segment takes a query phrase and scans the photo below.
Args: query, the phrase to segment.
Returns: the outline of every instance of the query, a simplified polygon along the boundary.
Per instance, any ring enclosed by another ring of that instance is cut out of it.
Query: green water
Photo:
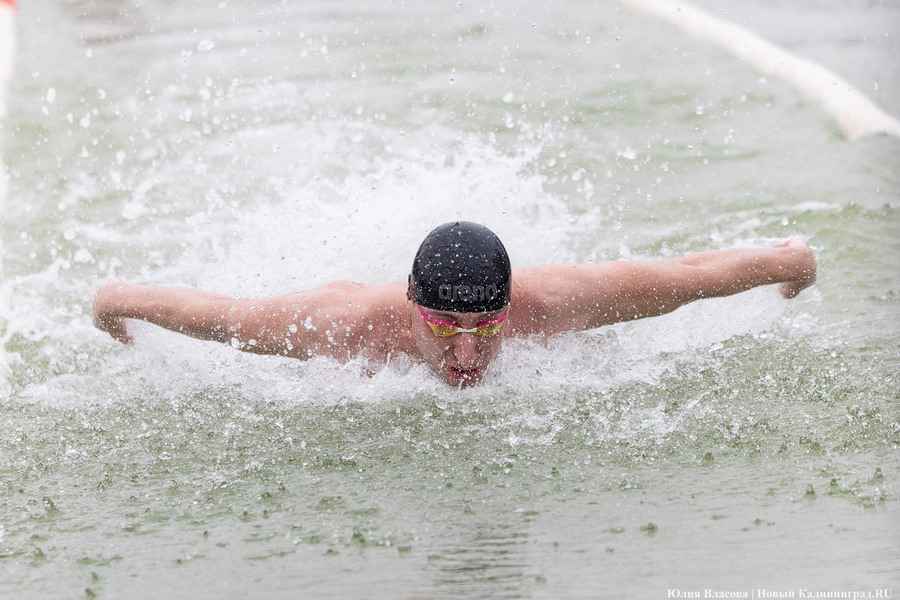
[[[0,219],[4,253],[0,326],[9,366],[10,397],[0,404],[0,596],[14,598],[668,598],[671,591],[900,591],[900,275],[900,142],[889,137],[843,140],[828,116],[782,81],[764,81],[738,59],[611,3],[346,3],[36,3],[21,7],[19,65],[1,135],[10,186]],[[138,324],[136,345],[122,348],[90,326],[90,299],[111,274],[137,283],[192,285],[228,294],[273,295],[345,278],[375,283],[403,279],[418,241],[432,226],[457,217],[482,221],[500,233],[516,265],[565,261],[640,260],[713,248],[770,245],[796,232],[808,237],[820,261],[818,284],[789,302],[770,288],[689,306],[664,317],[546,341],[510,343],[482,386],[462,391],[447,389],[421,365],[401,357],[370,379],[364,365],[251,356]],[[787,7],[761,2],[729,5],[734,17],[792,50],[825,62],[894,114],[900,114],[896,58],[899,13],[891,5],[845,2]]]

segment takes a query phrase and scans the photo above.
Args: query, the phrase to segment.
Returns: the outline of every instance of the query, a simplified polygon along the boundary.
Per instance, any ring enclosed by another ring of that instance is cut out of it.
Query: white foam
[[[291,177],[291,167],[275,195],[258,196],[250,207],[242,208],[239,221],[230,219],[225,211],[215,210],[193,216],[197,237],[188,240],[183,260],[158,275],[157,279],[191,281],[210,289],[242,295],[269,295],[318,286],[333,280],[350,279],[372,284],[404,280],[419,242],[435,226],[455,219],[479,221],[497,232],[506,245],[515,266],[552,261],[561,262],[573,260],[565,242],[573,219],[559,199],[545,193],[541,176],[525,173],[534,149],[526,149],[514,156],[505,155],[492,146],[472,138],[449,151],[425,139],[410,141],[409,146],[418,149],[412,157],[398,151],[387,157],[360,155],[349,160],[367,162],[340,176]],[[318,152],[326,152],[329,141],[320,137]],[[209,191],[210,202],[215,203],[215,190]],[[177,172],[163,175],[177,180]],[[302,155],[294,160],[304,165]]]
[[[422,364],[399,355],[373,376],[363,358],[344,365],[320,357],[306,362],[244,354],[225,346],[189,339],[144,323],[132,323],[137,344],[123,348],[91,326],[88,309],[97,281],[59,276],[63,269],[83,269],[87,275],[103,273],[90,262],[77,262],[78,251],[87,257],[87,240],[111,244],[106,228],[62,225],[75,246],[71,259],[60,256],[43,271],[4,282],[3,290],[14,292],[9,334],[41,347],[51,375],[43,384],[33,383],[18,396],[48,403],[95,403],[143,395],[173,397],[197,390],[234,389],[246,396],[289,403],[420,402],[423,397],[445,402],[507,399],[511,403],[510,389],[537,402],[557,403],[571,393],[581,397],[631,381],[653,382],[669,369],[664,353],[696,353],[739,335],[763,331],[775,325],[784,305],[772,289],[757,290],[730,298],[696,303],[666,316],[584,334],[561,336],[545,344],[532,341],[511,342],[482,385],[462,392],[446,386]],[[546,192],[541,176],[529,174],[526,167],[537,147],[510,156],[485,142],[469,138],[447,153],[442,146],[416,140],[409,147],[427,149],[410,158],[402,152],[353,157],[369,163],[341,176],[301,178],[287,175],[275,193],[249,198],[239,211],[223,211],[215,190],[209,190],[209,211],[199,210],[187,219],[196,233],[179,241],[183,252],[176,260],[148,269],[139,282],[195,285],[211,291],[242,296],[269,296],[312,287],[340,278],[379,283],[404,279],[419,241],[435,225],[455,218],[478,220],[496,230],[507,246],[515,266],[574,261],[568,237],[583,228],[597,228],[596,215],[576,221],[559,199]],[[149,176],[162,184],[180,181],[184,165],[176,162]],[[332,143],[325,137],[306,139],[315,154]],[[605,337],[607,331],[616,331],[620,342]]]

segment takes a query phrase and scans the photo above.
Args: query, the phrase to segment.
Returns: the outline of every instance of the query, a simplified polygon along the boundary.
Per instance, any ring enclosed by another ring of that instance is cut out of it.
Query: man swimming
[[[239,299],[188,288],[130,285],[114,278],[102,287],[93,301],[93,324],[124,344],[133,342],[125,319],[140,319],[192,337],[226,343],[247,352],[305,359],[318,355],[346,361],[362,355],[383,363],[398,352],[422,359],[449,384],[462,387],[479,382],[498,352],[505,337],[543,336],[592,329],[611,324],[668,313],[694,300],[732,295],[761,285],[778,284],[782,297],[791,298],[815,282],[817,265],[807,242],[799,235],[766,249],[733,249],[695,253],[679,259],[638,262],[615,261],[597,264],[561,264],[511,269],[506,250],[497,236],[487,228],[471,222],[452,222],[437,227],[425,238],[416,254],[409,280],[379,286],[339,281],[311,290],[258,299]]]

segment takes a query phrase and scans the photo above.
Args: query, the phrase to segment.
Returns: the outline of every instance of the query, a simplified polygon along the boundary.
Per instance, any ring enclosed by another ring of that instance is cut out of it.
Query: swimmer
[[[470,222],[451,222],[437,227],[425,238],[416,254],[408,281],[377,285],[338,281],[312,290],[259,299],[239,299],[188,288],[132,285],[113,278],[98,291],[92,307],[94,325],[122,343],[133,342],[126,320],[139,319],[196,338],[228,344],[243,351],[304,359],[322,355],[345,362],[362,355],[384,365],[393,354],[402,353],[423,360],[448,384],[463,387],[479,382],[500,351],[503,339],[589,330],[610,324],[666,314],[694,300],[727,296],[764,285],[778,284],[781,296],[791,298],[815,282],[817,263],[807,243],[800,235],[765,249],[732,249],[694,253],[678,259],[635,262],[615,261],[596,264],[561,264],[511,269],[509,257],[499,238],[486,227]]]

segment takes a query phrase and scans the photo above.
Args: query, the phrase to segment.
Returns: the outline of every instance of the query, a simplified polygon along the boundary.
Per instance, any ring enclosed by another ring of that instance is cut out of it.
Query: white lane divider
[[[650,14],[668,21],[690,36],[710,40],[754,66],[761,73],[783,79],[820,104],[836,121],[841,132],[851,139],[871,134],[882,133],[900,137],[900,121],[886,113],[848,82],[815,62],[795,55],[741,26],[719,18],[682,0],[618,0],[622,5],[634,11]]]
[[[8,84],[12,76],[15,58],[16,43],[15,32],[15,5],[12,0],[0,0],[0,124],[5,117],[7,110],[6,103]],[[4,330],[0,328],[0,401],[5,400],[9,393],[7,370],[8,366],[2,338]],[[0,216],[4,215],[4,206],[8,193],[8,180],[5,166],[2,159],[2,148],[0,148]],[[5,295],[0,292],[0,325],[2,325],[3,315],[8,314]],[[3,282],[3,240],[0,236],[0,282]]]

